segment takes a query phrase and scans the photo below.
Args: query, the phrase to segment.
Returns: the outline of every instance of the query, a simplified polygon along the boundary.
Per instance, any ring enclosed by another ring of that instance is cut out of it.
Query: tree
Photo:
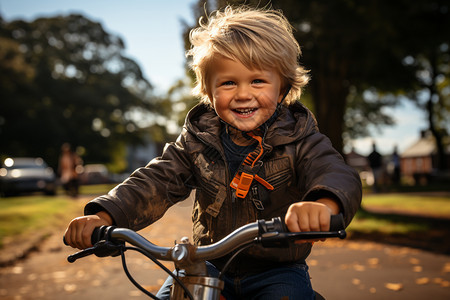
[[[443,138],[449,134],[450,126],[450,73],[450,1],[420,1],[408,4],[405,8],[404,14],[409,20],[414,21],[403,25],[405,27],[405,36],[403,37],[408,50],[404,59],[404,64],[412,66],[416,69],[415,78],[415,88],[408,93],[409,98],[415,101],[417,105],[427,113],[428,127],[436,140],[437,152],[437,165],[438,169],[443,170],[449,165],[446,161],[445,148]]]
[[[2,21],[0,29],[0,42],[2,46],[0,52],[0,91],[2,100],[0,104],[0,154],[5,155],[25,155],[42,156],[55,167],[61,144],[67,142],[85,149],[85,160],[93,162],[112,162],[127,144],[137,144],[141,142],[143,132],[134,116],[138,113],[158,112],[158,107],[152,94],[151,84],[144,78],[140,68],[135,62],[124,55],[125,46],[121,38],[105,31],[101,24],[92,21],[80,15],[71,15],[37,19],[31,23],[19,20],[8,23]]]
[[[303,47],[302,61],[311,71],[312,78],[310,88],[314,104],[314,109],[321,131],[328,135],[336,149],[342,151],[343,147],[342,133],[347,132],[349,136],[355,137],[359,134],[367,134],[365,124],[393,124],[392,119],[381,112],[381,107],[396,104],[396,98],[391,96],[411,88],[414,77],[413,68],[403,65],[404,49],[401,43],[402,32],[398,29],[396,17],[401,11],[401,4],[397,1],[301,1],[298,9],[292,9],[293,1],[274,1],[274,6],[281,8],[286,14],[295,29],[296,38]],[[349,126],[345,127],[344,117],[347,112],[354,112],[345,119]]]

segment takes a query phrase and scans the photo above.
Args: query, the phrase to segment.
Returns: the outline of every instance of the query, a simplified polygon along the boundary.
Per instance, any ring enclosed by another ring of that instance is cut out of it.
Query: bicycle
[[[237,229],[218,242],[204,246],[196,246],[190,243],[188,239],[183,236],[181,243],[177,243],[172,247],[163,247],[155,245],[134,231],[129,229],[112,226],[103,226],[95,229],[91,238],[93,246],[68,256],[68,261],[73,264],[77,259],[94,254],[99,257],[114,256],[121,256],[123,269],[130,281],[141,291],[148,296],[154,299],[159,299],[136,282],[128,270],[124,252],[128,250],[134,250],[139,252],[150,259],[174,279],[170,298],[175,300],[186,299],[219,300],[224,284],[222,277],[230,263],[238,254],[257,242],[264,247],[289,247],[290,242],[297,240],[319,239],[337,237],[344,240],[346,234],[342,215],[333,215],[331,219],[330,232],[288,232],[284,223],[279,217],[268,220],[260,220],[243,226]],[[206,261],[224,256],[232,251],[236,251],[225,265],[218,277],[210,277],[207,272]],[[159,260],[170,261],[174,262],[175,270],[185,270],[185,276],[178,276],[164,266]],[[324,299],[321,295],[316,292],[316,299]],[[134,246],[125,246],[126,242]]]

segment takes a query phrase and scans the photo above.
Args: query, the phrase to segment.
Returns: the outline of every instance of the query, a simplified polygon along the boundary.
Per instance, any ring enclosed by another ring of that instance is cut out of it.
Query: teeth
[[[249,114],[253,112],[253,111],[257,109],[253,108],[246,108],[244,109],[235,109],[235,111],[241,114]]]

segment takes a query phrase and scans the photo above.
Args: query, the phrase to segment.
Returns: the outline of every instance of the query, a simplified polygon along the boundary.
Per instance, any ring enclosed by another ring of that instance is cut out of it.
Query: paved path
[[[308,260],[314,288],[324,295],[326,299],[422,299],[445,300],[450,299],[450,256],[433,254],[429,252],[368,242],[346,241],[329,241],[315,244],[312,254]],[[29,299],[64,300],[81,299],[147,299],[128,280],[123,272],[119,258],[106,258],[88,257],[70,265],[65,258],[75,251],[61,244],[62,231],[56,233],[44,242],[38,251],[32,253],[25,259],[11,266],[0,268],[0,299],[8,300]],[[161,221],[140,233],[160,245],[170,245],[183,236],[190,236],[190,205],[185,203],[171,209]],[[155,291],[167,276],[152,263],[137,254],[128,253],[130,270],[143,285],[150,290]],[[170,270],[172,265],[168,263]]]

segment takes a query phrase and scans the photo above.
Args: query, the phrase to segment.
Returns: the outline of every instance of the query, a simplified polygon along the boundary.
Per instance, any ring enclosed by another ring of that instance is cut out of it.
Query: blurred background
[[[300,62],[310,71],[312,79],[300,100],[315,113],[321,131],[327,135],[349,164],[358,170],[364,185],[363,203],[349,227],[343,256],[334,256],[342,244],[328,243],[309,261],[315,286],[326,295],[342,295],[347,299],[447,299],[450,282],[450,173],[450,115],[450,0],[365,0],[271,0],[223,1],[182,0],[78,1],[62,0],[0,0],[0,299],[83,299],[136,297],[136,292],[117,270],[117,265],[87,259],[86,264],[67,267],[65,257],[74,251],[62,246],[61,236],[69,221],[82,213],[84,205],[95,196],[106,193],[134,170],[160,154],[166,142],[174,141],[179,133],[187,111],[199,101],[190,95],[194,80],[184,54],[189,47],[187,34],[197,23],[198,18],[226,5],[243,3],[282,10],[290,21],[303,52]],[[186,201],[169,218],[154,225],[146,231],[166,246],[191,227],[190,211],[185,209],[192,202]],[[163,281],[139,262],[146,284],[156,290]],[[370,250],[364,240],[384,243],[376,252]],[[390,244],[405,247],[388,251]]]
[[[184,54],[189,45],[187,34],[197,23],[197,19],[226,4],[268,5],[282,10],[290,21],[303,52],[301,63],[310,70],[312,79],[301,100],[315,113],[322,132],[329,136],[333,144],[360,173],[365,183],[373,186],[378,176],[383,183],[415,185],[447,180],[449,166],[450,94],[450,32],[449,1],[428,0],[370,1],[204,1],[200,0],[180,1],[45,1],[17,0],[0,2],[0,155],[1,159],[25,157],[40,158],[54,171],[56,179],[61,177],[61,146],[67,142],[79,158],[78,169],[82,183],[109,181],[119,181],[136,168],[145,164],[160,153],[165,143],[174,140],[179,132],[186,113],[198,100],[191,96],[190,91],[194,80]],[[368,157],[374,146],[382,158],[381,167],[371,166]],[[4,164],[2,174],[8,169]]]

